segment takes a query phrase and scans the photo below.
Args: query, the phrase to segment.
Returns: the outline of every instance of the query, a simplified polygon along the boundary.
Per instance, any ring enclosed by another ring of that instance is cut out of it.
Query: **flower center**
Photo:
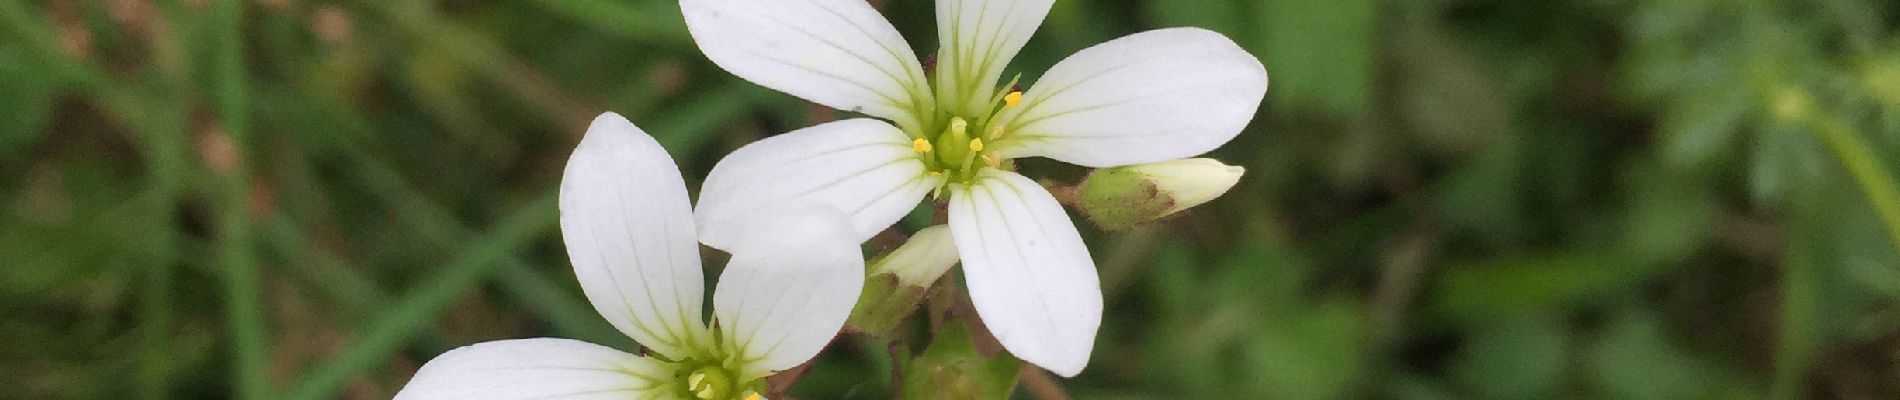
[[[705,361],[690,358],[671,363],[674,381],[670,385],[671,390],[677,398],[699,400],[754,400],[758,394],[749,390],[750,382],[737,382],[738,376],[735,370],[722,363]]]
[[[721,400],[729,398],[734,391],[731,375],[721,368],[709,365],[701,367],[689,373],[687,380],[687,389],[695,398],[705,400]]]
[[[931,175],[947,177],[945,183],[966,183],[975,178],[977,172],[984,168],[1005,168],[1008,161],[994,151],[996,142],[1004,139],[1006,135],[1004,124],[996,119],[1005,111],[1020,104],[1022,92],[1011,92],[998,98],[999,104],[991,107],[990,113],[979,118],[968,118],[961,116],[950,116],[943,129],[933,137],[918,137],[913,139],[912,147],[917,153]]]

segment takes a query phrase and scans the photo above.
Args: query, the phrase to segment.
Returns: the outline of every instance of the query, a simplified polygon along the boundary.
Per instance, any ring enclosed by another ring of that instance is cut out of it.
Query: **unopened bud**
[[[1076,189],[1073,199],[1076,206],[1096,224],[1106,230],[1122,230],[1167,217],[1180,211],[1202,204],[1220,196],[1233,187],[1245,171],[1242,167],[1226,165],[1215,160],[1206,158],[1195,158],[1094,170]]]
[[[958,253],[947,225],[937,225],[920,230],[913,235],[902,245],[883,258],[875,261],[870,271],[870,275],[888,273],[896,276],[901,284],[914,287],[928,287],[959,260]]]
[[[847,327],[856,331],[879,336],[887,335],[922,302],[929,288],[949,269],[960,260],[950,231],[946,225],[937,225],[918,231],[910,239],[887,255],[873,261],[858,302],[847,322]]]

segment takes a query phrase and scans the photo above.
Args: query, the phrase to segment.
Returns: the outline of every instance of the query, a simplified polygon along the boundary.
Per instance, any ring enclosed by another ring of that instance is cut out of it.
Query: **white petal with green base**
[[[984,325],[1014,355],[1067,378],[1080,372],[1089,359],[1103,307],[1096,267],[1072,221],[1050,193],[1031,180],[1013,172],[989,170],[973,185],[955,190],[949,205],[949,224],[958,247],[971,299]]]

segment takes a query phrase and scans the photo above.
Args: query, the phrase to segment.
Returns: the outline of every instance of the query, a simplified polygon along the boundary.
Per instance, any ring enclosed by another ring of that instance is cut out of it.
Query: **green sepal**
[[[908,315],[918,308],[930,288],[904,285],[892,273],[878,273],[867,278],[859,299],[846,323],[846,329],[878,337],[889,337],[894,329],[902,323]]]
[[[1122,168],[1109,168],[1092,171],[1075,189],[1072,194],[1073,205],[1093,223],[1105,231],[1124,231],[1165,216],[1175,203],[1173,197],[1162,193],[1154,182],[1139,172]]]
[[[901,398],[911,400],[964,399],[1008,399],[1015,388],[1021,363],[1005,351],[988,358],[979,352],[970,333],[963,323],[955,322],[942,324],[930,346],[920,355],[912,359],[904,369]]]

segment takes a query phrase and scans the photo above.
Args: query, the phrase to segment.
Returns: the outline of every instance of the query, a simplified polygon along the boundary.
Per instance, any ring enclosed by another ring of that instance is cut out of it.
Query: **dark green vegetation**
[[[1878,0],[1598,1],[1394,0],[1062,0],[1015,65],[1027,80],[1076,49],[1148,28],[1189,25],[1223,31],[1263,58],[1273,77],[1268,100],[1249,131],[1213,155],[1250,169],[1236,192],[1164,223],[1123,234],[1083,228],[1100,266],[1108,309],[1090,368],[1061,387],[1076,398],[1600,398],[1611,399],[1900,398],[1900,23],[1900,3]],[[671,0],[588,1],[0,0],[0,398],[386,399],[422,361],[455,346],[491,339],[554,336],[632,348],[584,302],[562,250],[553,200],[565,157],[593,114],[617,110],[661,138],[695,186],[722,153],[751,140],[841,116],[733,78],[697,53]],[[846,339],[827,351],[793,392],[807,398],[887,398],[892,385],[885,349]],[[916,45],[935,48],[929,0],[892,0],[881,8]],[[1058,180],[1080,174],[1029,160]]]

